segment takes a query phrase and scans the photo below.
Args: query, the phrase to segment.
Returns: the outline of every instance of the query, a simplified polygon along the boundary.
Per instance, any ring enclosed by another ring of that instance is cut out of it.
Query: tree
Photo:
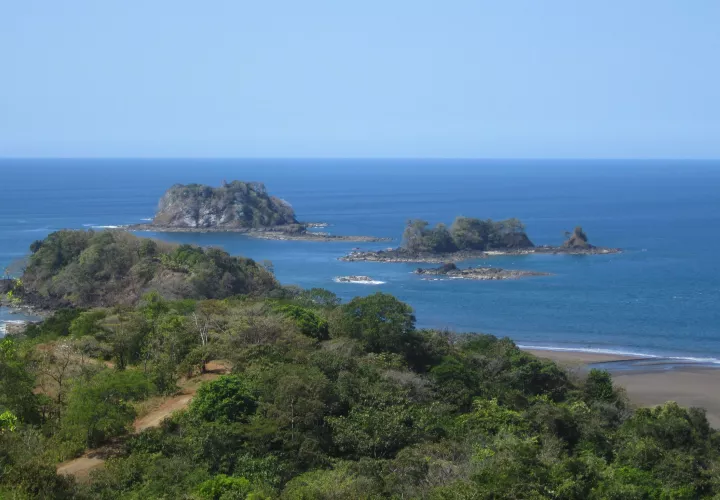
[[[412,357],[420,342],[415,330],[415,317],[411,307],[388,294],[379,292],[366,297],[357,297],[342,307],[341,333],[364,342],[369,352],[392,352]]]
[[[28,369],[28,362],[21,352],[16,341],[10,338],[1,338],[0,343],[0,410],[9,410],[22,422],[29,423],[38,423],[40,419],[37,398],[33,392],[36,381]]]
[[[301,333],[317,340],[327,340],[329,337],[328,322],[313,311],[309,309],[294,305],[288,304],[275,307],[275,311],[286,317],[291,319],[297,326]]]
[[[226,375],[215,380],[204,384],[200,387],[192,402],[190,409],[191,413],[206,421],[233,422],[245,421],[257,409],[257,401],[253,394],[247,381],[242,377],[235,375]]]
[[[429,225],[427,221],[417,220],[409,220],[404,231],[402,239],[402,247],[412,254],[416,254],[422,252],[424,249],[424,236],[427,226]]]
[[[135,417],[135,411],[130,402],[143,399],[151,393],[151,384],[141,372],[130,370],[124,371],[104,370],[88,381],[77,383],[69,395],[67,409],[62,419],[60,433],[64,440],[83,447],[95,447],[109,438],[125,433]]]

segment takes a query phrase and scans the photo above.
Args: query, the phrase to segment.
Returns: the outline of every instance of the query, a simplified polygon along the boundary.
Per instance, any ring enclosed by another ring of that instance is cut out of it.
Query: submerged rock
[[[463,269],[459,268],[453,263],[449,263],[437,268],[418,268],[414,274],[429,276],[440,276],[455,279],[486,280],[504,280],[535,276],[548,276],[549,273],[519,270],[508,270],[500,268],[486,267],[472,267]]]

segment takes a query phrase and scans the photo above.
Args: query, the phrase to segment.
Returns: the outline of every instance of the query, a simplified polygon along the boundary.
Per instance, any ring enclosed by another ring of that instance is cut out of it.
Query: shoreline
[[[432,264],[455,263],[468,260],[483,259],[499,256],[516,256],[540,254],[551,255],[607,255],[623,253],[622,249],[617,248],[595,247],[585,249],[551,246],[537,246],[537,247],[502,250],[465,250],[451,253],[433,254],[410,254],[400,248],[372,251],[354,251],[337,259],[346,262],[371,262],[394,263],[423,263]]]
[[[223,228],[196,228],[174,227],[154,226],[150,224],[135,224],[124,226],[118,226],[113,228],[134,232],[175,233],[230,233],[241,234],[250,237],[269,240],[328,242],[363,242],[370,243],[391,241],[391,238],[370,236],[336,235],[323,232],[311,232],[307,231],[297,233],[272,229]],[[314,228],[328,227],[322,223],[313,223],[307,227]]]
[[[653,407],[673,400],[683,407],[699,407],[705,409],[708,421],[712,427],[720,429],[720,365],[715,362],[690,361],[689,357],[634,356],[608,353],[528,348],[521,349],[538,357],[551,360],[571,370],[584,370],[590,367],[604,369],[611,373],[615,386],[624,388],[632,407]]]

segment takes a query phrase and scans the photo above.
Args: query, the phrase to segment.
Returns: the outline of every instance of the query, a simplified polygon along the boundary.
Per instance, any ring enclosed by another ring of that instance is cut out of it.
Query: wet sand
[[[558,351],[534,349],[526,349],[526,351],[538,357],[552,360],[560,364],[572,366],[584,365],[594,363],[599,363],[617,361],[635,360],[641,358],[630,356],[624,356],[609,354],[581,352],[577,351]]]
[[[660,405],[668,401],[675,401],[682,406],[706,408],[708,420],[714,428],[720,428],[720,368],[695,364],[685,364],[659,359],[646,359],[626,356],[564,351],[528,350],[533,354],[539,357],[553,360],[570,368],[581,368],[591,364],[599,363],[598,368],[606,369],[612,374],[615,384],[626,389],[630,402],[639,407]]]

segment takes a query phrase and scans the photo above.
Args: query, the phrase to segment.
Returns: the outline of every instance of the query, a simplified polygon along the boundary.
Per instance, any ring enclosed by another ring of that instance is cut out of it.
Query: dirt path
[[[227,373],[228,369],[224,364],[217,362],[210,362],[206,367],[208,371],[187,385],[182,394],[169,399],[153,410],[138,419],[133,423],[134,433],[139,433],[147,429],[157,427],[175,412],[188,407],[197,389],[197,382],[203,382],[215,379],[222,374]],[[57,466],[57,473],[74,476],[77,481],[87,481],[92,471],[102,467],[106,459],[113,454],[112,445],[102,448],[88,451],[80,457],[62,463]]]
[[[141,418],[137,419],[134,423],[135,434],[141,432],[149,428],[158,427],[164,419],[168,418],[171,414],[188,406],[194,395],[194,391],[190,394],[185,394],[172,398],[165,402],[159,407]]]

